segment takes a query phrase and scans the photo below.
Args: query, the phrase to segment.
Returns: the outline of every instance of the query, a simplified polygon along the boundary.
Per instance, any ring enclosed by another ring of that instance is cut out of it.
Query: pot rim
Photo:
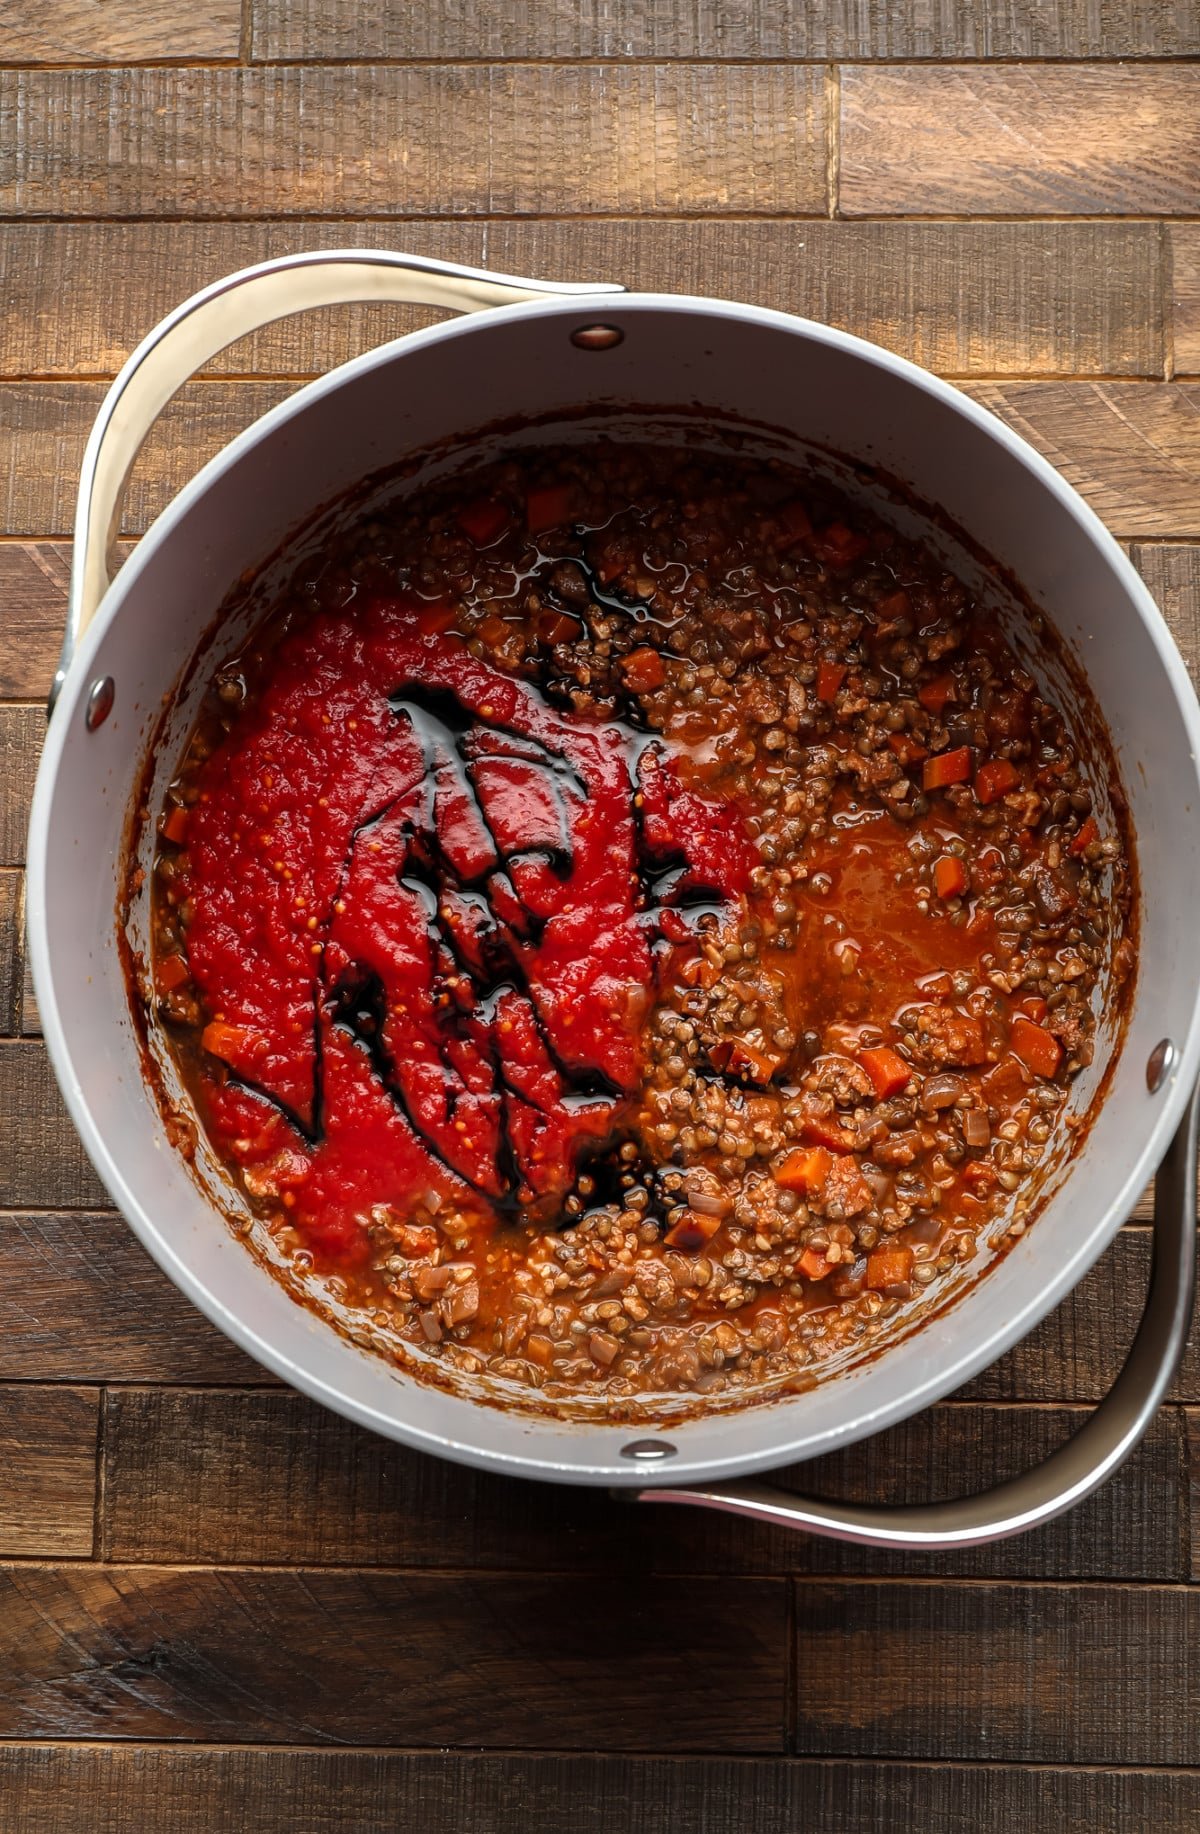
[[[463,1463],[530,1477],[634,1487],[646,1485],[646,1466],[563,1463],[532,1449],[540,1427],[614,1433],[611,1421],[558,1422],[510,1411],[514,1439],[525,1438],[530,1449],[498,1451],[404,1421],[402,1373],[396,1370],[398,1407],[388,1413],[345,1393],[293,1360],[211,1293],[128,1187],[115,1154],[92,1117],[54,992],[45,900],[49,816],[67,732],[78,717],[95,656],[139,574],[219,476],[262,440],[346,383],[447,339],[483,333],[513,320],[578,318],[589,302],[575,297],[502,305],[420,329],[367,351],[296,391],[246,428],[204,465],[155,519],[109,589],[81,640],[50,725],[32,801],[27,871],[27,927],[30,961],[47,1048],[68,1109],[95,1169],[127,1222],[160,1267],[208,1319],[264,1367],[321,1404],[385,1436]],[[700,1457],[686,1455],[688,1432],[720,1421],[774,1418],[782,1430],[801,1396],[674,1423],[630,1427],[624,1436],[669,1434],[681,1441],[677,1456],[660,1468],[673,1484],[758,1472],[820,1455],[896,1424],[962,1385],[1029,1333],[1070,1292],[1106,1248],[1161,1161],[1200,1071],[1200,974],[1185,1024],[1175,1025],[1177,1059],[1132,1167],[1071,1257],[1056,1264],[1007,1320],[886,1400],[865,1408],[853,1404],[854,1377],[864,1365],[837,1375],[847,1394],[847,1419],[817,1433],[784,1432],[764,1450]],[[636,293],[597,295],[606,322],[655,311],[731,319],[806,337],[888,372],[943,403],[1009,452],[1055,500],[1097,549],[1150,637],[1189,738],[1200,793],[1200,709],[1183,661],[1155,600],[1118,543],[1084,499],[1034,447],[964,392],[908,360],[856,335],[774,309],[702,296]],[[935,1322],[927,1318],[879,1361],[902,1350]],[[495,1406],[462,1398],[465,1406],[495,1414]],[[955,1316],[973,1295],[964,1292],[948,1309]],[[343,1339],[348,1350],[380,1360]]]

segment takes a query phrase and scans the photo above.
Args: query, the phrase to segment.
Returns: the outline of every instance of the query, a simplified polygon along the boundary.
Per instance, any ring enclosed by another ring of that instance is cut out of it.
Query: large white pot
[[[734,1508],[857,1539],[931,1546],[1011,1533],[1068,1505],[1114,1469],[1143,1431],[1171,1375],[1190,1317],[1195,1140],[1186,1115],[1200,1060],[1198,960],[1200,717],[1180,656],[1148,592],[1100,521],[1046,461],[980,406],[918,368],[852,336],[780,313],[715,300],[543,286],[375,251],[290,258],[232,278],[184,305],[134,354],[103,408],[83,469],[68,654],[34,796],[27,878],[31,963],[49,1051],[74,1122],[107,1189],[155,1260],[208,1317],[263,1365],[314,1398],[386,1436],[475,1465],[561,1481],[645,1487],[649,1473],[708,1490],[652,1494]],[[1046,610],[1105,711],[1130,804],[1145,895],[1138,977],[1128,1027],[1098,1120],[1027,1236],[932,1322],[804,1395],[679,1424],[636,1446],[628,1429],[503,1412],[421,1383],[357,1348],[293,1300],[249,1255],[173,1151],[143,1075],[117,943],[118,879],[130,798],[154,724],[227,592],[314,512],[373,472],[447,441],[469,450],[479,429],[573,417],[540,437],[570,437],[615,404],[643,404],[705,441],[718,422],[780,428],[786,449],[836,469],[828,454],[890,474],[949,518]],[[993,1361],[1061,1300],[1108,1244],[1176,1136],[1160,1186],[1156,1271],[1146,1322],[1119,1386],[1083,1433],[1044,1468],[984,1500],[900,1514],[808,1504],[727,1480],[843,1446],[924,1407]],[[472,312],[374,351],[295,394],[222,451],[162,514],[110,587],[103,556],[129,466],[155,413],[202,360],[252,327],[311,304],[351,298],[415,298]],[[598,323],[623,336],[574,337]]]

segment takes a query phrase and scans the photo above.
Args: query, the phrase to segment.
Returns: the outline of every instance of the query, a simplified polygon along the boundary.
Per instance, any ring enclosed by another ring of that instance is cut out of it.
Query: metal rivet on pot
[[[617,346],[622,342],[625,334],[619,327],[603,324],[593,324],[575,329],[570,335],[570,341],[578,348],[590,351],[606,350]]]
[[[95,731],[106,721],[113,707],[115,698],[115,688],[112,677],[97,678],[92,684],[86,701],[85,720],[88,731]]]
[[[1147,1062],[1146,1071],[1147,1087],[1152,1094],[1157,1093],[1175,1067],[1177,1060],[1177,1050],[1172,1040],[1165,1038],[1154,1047]]]
[[[621,1457],[646,1463],[659,1462],[676,1456],[677,1448],[669,1442],[661,1439],[644,1439],[629,1443],[621,1449]]]

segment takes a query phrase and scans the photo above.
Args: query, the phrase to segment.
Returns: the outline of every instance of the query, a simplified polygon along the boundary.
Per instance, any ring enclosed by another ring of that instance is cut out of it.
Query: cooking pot
[[[81,481],[66,645],[33,803],[28,872],[29,952],[46,1041],[71,1117],[106,1188],[158,1265],[215,1324],[275,1375],[357,1422],[420,1449],[486,1468],[731,1510],[863,1543],[930,1548],[988,1540],[1047,1520],[1104,1481],[1139,1440],[1167,1388],[1185,1341],[1192,1306],[1200,1001],[1197,949],[1200,717],[1185,669],[1156,606],[1120,548],[1057,471],[997,419],[947,384],[873,345],[819,324],[744,304],[520,280],[390,252],[348,251],[295,256],[250,268],[197,294],[147,337],[112,386],[88,443]],[[951,1304],[877,1354],[773,1403],[679,1419],[639,1437],[626,1426],[506,1411],[420,1381],[348,1340],[300,1304],[248,1253],[171,1143],[144,1073],[117,934],[129,805],[164,705],[188,703],[184,671],[232,586],[318,511],[370,476],[423,453],[484,451],[488,439],[575,438],[621,410],[670,426],[676,441],[757,440],[834,474],[895,521],[906,513],[892,480],[939,509],[960,564],[988,592],[1007,574],[1047,613],[1106,716],[1129,804],[1145,896],[1136,989],[1106,1087],[1097,1066],[1079,1097],[1099,1105],[1082,1149],[1058,1165],[1037,1223]],[[839,1448],[923,1408],[991,1363],[1061,1300],[1105,1248],[1156,1170],[1155,1251],[1146,1313],[1123,1375],[1081,1432],[1038,1469],[978,1498],[898,1510],[817,1503],[738,1478]],[[162,514],[111,584],[107,559],[131,465],[155,416],[202,362],[250,331],[302,308],[362,300],[425,303],[470,315],[413,333],[346,364],[274,408],[212,460]]]

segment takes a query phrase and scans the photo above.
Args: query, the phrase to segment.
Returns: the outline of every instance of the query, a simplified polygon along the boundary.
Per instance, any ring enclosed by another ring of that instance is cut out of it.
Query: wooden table
[[[262,256],[315,245],[386,244],[544,276],[601,278],[759,300],[851,328],[956,379],[1049,454],[1124,539],[1193,661],[1200,649],[1200,109],[1200,7],[1171,0],[1102,9],[1068,0],[874,0],[829,8],[768,0],[487,0],[363,5],[357,0],[0,0],[0,1392],[0,1828],[31,1834],[101,1830],[610,1834],[625,1829],[824,1834],[879,1829],[1195,1829],[1200,1819],[1200,1609],[1188,1451],[1200,1431],[1200,1356],[1191,1356],[1146,1444],[1113,1484],[1066,1520],[1003,1547],[942,1558],[883,1557],[710,1519],[468,1474],[369,1437],[273,1383],[193,1313],[138,1249],[84,1161],[54,1089],[23,964],[21,911],[26,812],[63,613],[75,473],[105,380],[160,313],[204,282]],[[829,1493],[917,1500],[1015,1472],[1059,1442],[1113,1379],[1138,1317],[1150,1253],[1145,1206],[1075,1295],[1034,1335],[947,1405],[801,1475]],[[400,322],[364,309],[280,327],[227,354],[168,414],[131,491],[130,534],[140,531],[203,457],[296,384]]]

